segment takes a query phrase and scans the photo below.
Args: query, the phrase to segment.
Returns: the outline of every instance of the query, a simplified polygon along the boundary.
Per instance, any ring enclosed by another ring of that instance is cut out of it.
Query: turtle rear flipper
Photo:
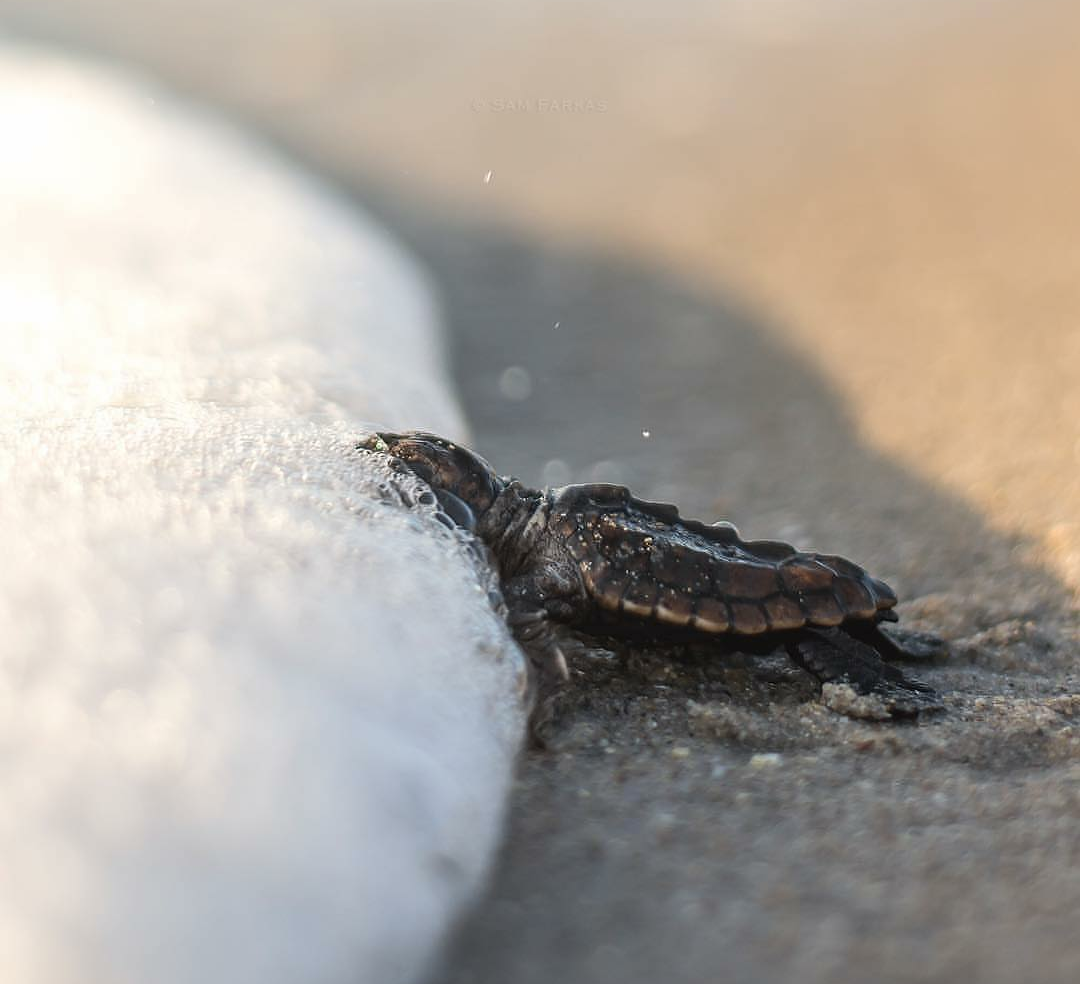
[[[847,633],[874,649],[882,659],[892,662],[929,662],[945,659],[949,654],[949,647],[944,639],[934,634],[891,626],[884,628],[879,624],[870,622],[845,624],[844,628]]]
[[[822,683],[847,684],[856,694],[878,697],[887,716],[894,718],[908,718],[943,709],[943,705],[937,693],[927,685],[906,676],[897,668],[885,662],[871,646],[839,629],[812,629],[803,632],[786,647],[792,660]]]

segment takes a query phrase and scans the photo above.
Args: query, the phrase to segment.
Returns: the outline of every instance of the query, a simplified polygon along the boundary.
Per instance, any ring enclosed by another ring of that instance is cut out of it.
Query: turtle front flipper
[[[855,694],[878,698],[885,718],[909,718],[944,709],[938,694],[927,685],[906,676],[895,667],[885,662],[872,647],[840,629],[813,629],[804,631],[786,647],[791,659],[823,684],[847,684]]]
[[[517,602],[510,605],[507,622],[527,658],[529,670],[529,689],[527,698],[530,708],[528,727],[531,744],[540,749],[549,747],[549,733],[556,716],[557,703],[570,677],[566,657],[581,649],[581,643],[560,623],[552,621],[547,611],[540,606]]]

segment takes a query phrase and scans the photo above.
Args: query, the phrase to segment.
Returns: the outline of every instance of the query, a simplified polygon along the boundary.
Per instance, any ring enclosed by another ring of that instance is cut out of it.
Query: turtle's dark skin
[[[879,623],[896,621],[896,596],[888,586],[845,558],[799,551],[778,541],[743,541],[730,523],[707,525],[681,517],[674,506],[639,500],[621,485],[591,484],[544,490],[529,489],[513,478],[500,478],[482,457],[450,441],[424,432],[376,433],[358,447],[391,455],[430,485],[447,515],[487,545],[498,568],[512,630],[529,655],[541,685],[567,676],[564,652],[569,631],[669,642],[714,642],[721,650],[762,653],[781,649],[820,682],[848,683],[856,693],[877,697],[887,716],[910,717],[942,707],[933,689],[904,675],[887,660],[932,658],[945,652],[942,640],[920,633],[882,632]]]

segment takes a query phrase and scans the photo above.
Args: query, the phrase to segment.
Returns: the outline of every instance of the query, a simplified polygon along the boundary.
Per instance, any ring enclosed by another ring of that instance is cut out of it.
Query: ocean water
[[[2,46],[0,55],[0,576],[0,960],[4,979],[23,984],[408,981],[423,973],[449,924],[482,879],[496,841],[522,724],[520,655],[488,600],[492,576],[418,498],[421,488],[354,444],[371,426],[426,427],[461,437],[465,426],[444,374],[437,308],[422,273],[368,219],[222,124],[192,112],[145,85],[40,49]]]

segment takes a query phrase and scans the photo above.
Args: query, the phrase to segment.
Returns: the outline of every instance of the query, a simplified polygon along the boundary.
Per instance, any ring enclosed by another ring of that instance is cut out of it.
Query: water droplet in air
[[[553,325],[553,329],[557,329],[561,326],[561,321],[555,321]]]
[[[651,437],[651,431],[647,429],[642,429],[641,434],[643,438],[647,439]]]
[[[532,381],[531,376],[525,368],[518,366],[510,366],[501,373],[498,383],[499,391],[504,398],[517,402],[527,399],[532,393]]]
[[[485,174],[483,178],[483,184],[490,184],[493,179],[494,175],[494,170],[488,170]]]

